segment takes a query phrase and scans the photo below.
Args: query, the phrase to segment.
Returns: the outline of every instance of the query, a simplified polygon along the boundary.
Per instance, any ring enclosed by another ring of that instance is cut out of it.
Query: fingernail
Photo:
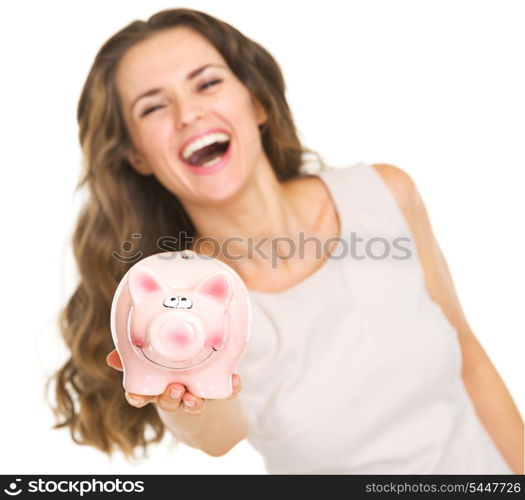
[[[174,399],[178,399],[182,396],[183,392],[183,390],[179,389],[171,389],[170,392],[170,397]]]
[[[134,405],[139,405],[143,404],[143,400],[142,399],[138,399],[131,397],[128,396],[128,400]]]
[[[191,407],[195,406],[195,401],[193,400],[186,400],[184,401],[186,405]]]

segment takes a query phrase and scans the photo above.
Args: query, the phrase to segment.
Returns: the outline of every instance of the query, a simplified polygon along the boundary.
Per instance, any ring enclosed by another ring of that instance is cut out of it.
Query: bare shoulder
[[[420,194],[414,181],[407,172],[396,166],[389,164],[374,164],[373,166],[380,175],[389,189],[396,201],[408,224],[415,239],[415,243],[423,252],[435,244],[434,237],[426,208]]]
[[[434,236],[430,218],[423,200],[414,181],[407,172],[396,166],[389,164],[374,164],[373,166],[380,175],[391,192],[406,220],[411,231],[421,256],[424,260],[423,265],[427,263],[425,257],[432,252],[437,243]]]
[[[416,207],[416,203],[418,195],[416,186],[413,180],[407,172],[396,166],[389,164],[374,164],[373,166],[380,175],[392,193],[405,216],[410,222],[413,218],[415,214],[413,213]]]
[[[451,324],[455,327],[461,338],[472,336],[472,331],[463,312],[448,265],[438,242],[435,237],[430,218],[423,200],[412,178],[399,167],[388,164],[374,164],[373,166],[382,177],[398,204],[408,224],[418,251],[421,263],[425,276],[426,286],[432,299],[440,305]]]

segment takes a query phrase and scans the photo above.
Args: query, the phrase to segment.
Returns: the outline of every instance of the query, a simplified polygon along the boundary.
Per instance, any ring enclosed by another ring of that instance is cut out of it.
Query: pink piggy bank
[[[237,362],[245,350],[251,331],[252,313],[248,292],[241,278],[232,268],[218,260],[189,250],[177,252],[166,252],[153,255],[139,261],[130,268],[120,282],[114,295],[111,310],[111,330],[114,343],[123,365],[123,385],[126,391],[143,395],[158,395],[164,392],[168,384],[176,382],[185,385],[189,391],[199,397],[219,399],[232,396],[231,377]]]

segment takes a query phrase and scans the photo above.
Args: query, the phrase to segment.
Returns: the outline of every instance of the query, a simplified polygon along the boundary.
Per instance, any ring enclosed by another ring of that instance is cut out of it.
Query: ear
[[[203,294],[215,300],[225,309],[228,305],[232,296],[232,285],[229,276],[224,272],[220,272],[206,278],[197,286],[196,291],[201,294]]]
[[[259,101],[254,98],[253,101],[255,109],[255,113],[257,125],[260,126],[264,125],[268,120],[268,116],[264,107]]]
[[[160,290],[168,291],[159,278],[151,271],[145,268],[138,267],[130,270],[127,280],[128,288],[130,294],[134,305],[138,304],[143,298],[148,293]]]
[[[153,173],[151,169],[147,163],[140,154],[134,151],[128,150],[126,153],[126,158],[132,167],[140,174],[146,176],[150,175]]]

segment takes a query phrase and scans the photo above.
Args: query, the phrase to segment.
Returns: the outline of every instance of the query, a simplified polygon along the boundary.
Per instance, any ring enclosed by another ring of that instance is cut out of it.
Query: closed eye
[[[205,83],[199,87],[199,90],[204,90],[222,81],[221,79],[217,79]],[[141,116],[145,116],[156,110],[156,109],[164,107],[164,105],[156,105],[149,108],[148,108],[142,112]]]
[[[163,107],[163,105],[158,105],[148,108],[142,112],[141,116],[144,116],[159,108]]]
[[[200,85],[199,90],[203,90],[211,86],[221,82],[223,80],[217,79],[204,83],[201,87]]]

